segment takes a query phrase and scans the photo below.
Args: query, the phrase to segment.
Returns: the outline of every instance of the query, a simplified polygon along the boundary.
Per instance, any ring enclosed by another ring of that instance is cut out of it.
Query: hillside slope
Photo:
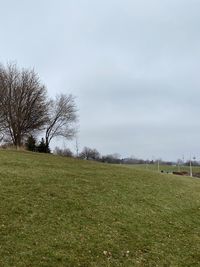
[[[169,176],[146,171],[131,169],[103,164],[34,153],[5,151],[0,151],[0,267],[28,267],[83,266],[87,267],[94,266],[200,266],[200,180],[187,177]]]

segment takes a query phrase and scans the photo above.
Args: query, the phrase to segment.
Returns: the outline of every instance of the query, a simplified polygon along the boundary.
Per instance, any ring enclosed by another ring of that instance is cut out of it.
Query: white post
[[[190,176],[193,177],[192,171],[192,167],[191,158],[190,160]]]
[[[178,160],[178,172],[180,172],[180,162]]]

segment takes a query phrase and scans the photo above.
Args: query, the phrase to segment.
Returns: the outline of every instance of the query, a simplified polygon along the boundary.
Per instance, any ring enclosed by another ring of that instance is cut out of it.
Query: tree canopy
[[[43,131],[45,135],[43,140],[47,148],[49,148],[49,144],[54,137],[62,137],[70,139],[75,135],[76,130],[75,123],[77,119],[77,110],[73,95],[62,94],[58,95],[55,100],[48,98],[46,87],[41,82],[38,75],[34,70],[24,69],[19,69],[16,64],[11,63],[6,66],[0,65],[0,141],[2,140],[13,143],[16,147],[22,146],[28,138],[39,131]]]
[[[33,70],[21,69],[23,70],[18,69],[15,64],[9,64],[5,68],[2,64],[0,67],[0,124],[1,132],[8,138],[12,141],[14,145],[18,147],[21,146],[25,138],[26,137],[34,132],[34,131],[42,129],[47,120],[48,111],[47,94],[45,86],[41,83],[37,73]]]

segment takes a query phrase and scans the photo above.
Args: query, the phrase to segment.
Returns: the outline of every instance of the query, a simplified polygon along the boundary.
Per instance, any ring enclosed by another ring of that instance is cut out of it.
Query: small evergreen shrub
[[[41,153],[50,153],[50,149],[49,146],[47,146],[44,140],[44,138],[42,138],[38,146],[37,147],[37,151]]]
[[[36,140],[32,135],[28,137],[26,142],[25,145],[27,150],[32,151],[36,151],[37,149],[35,148],[37,148],[36,144]]]

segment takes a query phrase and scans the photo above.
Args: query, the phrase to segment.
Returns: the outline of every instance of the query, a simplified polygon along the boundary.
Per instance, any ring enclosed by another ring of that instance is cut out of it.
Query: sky
[[[79,128],[78,141],[80,150],[85,146],[95,148],[102,154],[118,153],[123,157],[133,156],[146,159],[152,159],[161,158],[165,160],[187,159],[194,156],[200,161],[200,36],[199,32],[200,26],[200,0],[194,0],[53,0],[0,0],[0,62],[4,64],[10,61],[16,61],[19,67],[34,68],[47,88],[49,95],[53,97],[60,93],[72,94],[76,97],[79,119]],[[75,146],[75,141],[54,140],[53,145],[68,146],[73,150]]]

